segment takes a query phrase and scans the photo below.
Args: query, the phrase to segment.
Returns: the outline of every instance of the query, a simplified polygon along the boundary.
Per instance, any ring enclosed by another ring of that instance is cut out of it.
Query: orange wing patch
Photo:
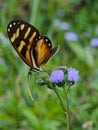
[[[38,67],[43,66],[47,61],[50,57],[51,51],[49,47],[48,46],[48,45],[44,39],[39,39],[41,40],[38,40],[35,47],[36,57],[36,63]]]

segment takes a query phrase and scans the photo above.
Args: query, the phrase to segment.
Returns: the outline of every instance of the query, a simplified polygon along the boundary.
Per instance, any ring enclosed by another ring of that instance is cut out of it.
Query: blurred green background
[[[30,23],[37,27],[42,35],[48,36],[51,40],[53,45],[54,46],[59,44],[60,48],[59,52],[45,65],[48,67],[58,67],[63,65],[75,68],[79,70],[80,76],[80,80],[71,88],[70,95],[70,100],[71,120],[72,130],[98,130],[98,67],[98,48],[91,46],[91,40],[98,37],[98,1],[94,0],[31,0],[0,0],[0,130],[66,130],[66,118],[60,106],[57,98],[54,92],[47,88],[41,87],[35,84],[32,84],[32,92],[34,99],[33,103],[28,95],[27,88],[28,84],[27,79],[27,75],[29,68],[19,57],[11,45],[7,35],[7,26],[10,21],[14,19],[21,19]],[[34,74],[31,79],[34,80]]]

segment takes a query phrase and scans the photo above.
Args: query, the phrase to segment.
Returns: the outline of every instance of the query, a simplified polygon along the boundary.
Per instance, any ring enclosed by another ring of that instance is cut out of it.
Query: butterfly
[[[49,38],[45,36],[40,35],[39,30],[37,29],[32,25],[24,21],[20,20],[15,20],[11,21],[8,25],[7,30],[8,36],[10,40],[10,41],[18,54],[21,58],[30,68],[29,74],[30,73],[32,72],[30,71],[41,71],[41,67],[45,65],[48,60],[58,51],[59,47],[60,46],[57,46],[53,48],[52,49],[52,44]]]

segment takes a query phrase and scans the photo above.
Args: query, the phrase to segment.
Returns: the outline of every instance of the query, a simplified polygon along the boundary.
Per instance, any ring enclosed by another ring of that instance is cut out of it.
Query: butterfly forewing
[[[32,68],[33,68],[33,65],[31,55],[31,51],[33,43],[34,40],[37,35],[39,35],[39,31],[33,26],[23,21],[19,20],[15,20],[11,22],[10,22],[7,29],[9,38],[12,44],[17,52],[20,56],[25,62],[27,64]]]

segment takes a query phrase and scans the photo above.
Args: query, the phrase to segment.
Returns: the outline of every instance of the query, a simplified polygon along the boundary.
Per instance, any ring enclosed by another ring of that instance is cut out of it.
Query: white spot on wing
[[[13,25],[17,24],[15,23],[14,21]]]
[[[48,42],[48,39],[45,39],[46,42]]]
[[[50,42],[49,44],[48,42],[48,46],[51,46]]]
[[[8,32],[10,32],[10,28],[8,28]]]
[[[12,25],[12,24],[10,24],[9,26],[11,29]]]
[[[40,39],[41,37],[42,36],[37,37]]]

